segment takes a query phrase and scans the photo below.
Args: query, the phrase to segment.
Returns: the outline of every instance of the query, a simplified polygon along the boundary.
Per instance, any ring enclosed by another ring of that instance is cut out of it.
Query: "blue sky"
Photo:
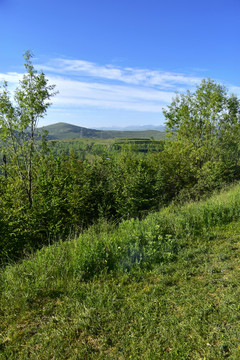
[[[164,121],[161,109],[170,103],[176,91],[183,92],[187,89],[194,89],[201,79],[209,77],[225,85],[230,91],[240,96],[240,0],[204,0],[200,1],[178,0],[167,1],[155,0],[42,0],[41,2],[32,0],[0,0],[0,82],[4,79],[8,81],[10,89],[15,87],[24,71],[22,53],[29,48],[35,55],[33,62],[36,68],[45,72],[50,84],[56,84],[59,94],[55,97],[46,117],[38,125],[45,125],[61,121],[92,128],[101,127],[140,125],[161,125]]]

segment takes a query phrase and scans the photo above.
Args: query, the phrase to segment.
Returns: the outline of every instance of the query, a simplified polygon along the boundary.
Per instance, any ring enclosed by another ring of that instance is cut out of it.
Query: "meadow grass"
[[[240,229],[239,225],[240,207],[240,186],[238,185],[205,201],[187,204],[181,207],[171,206],[157,213],[151,214],[142,221],[135,219],[122,222],[116,227],[106,223],[96,224],[78,238],[46,247],[22,262],[2,269],[0,279],[0,359],[225,359],[238,359],[240,354],[239,269]]]

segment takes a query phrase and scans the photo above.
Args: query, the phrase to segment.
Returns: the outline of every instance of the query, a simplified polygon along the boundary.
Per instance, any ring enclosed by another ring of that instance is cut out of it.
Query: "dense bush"
[[[32,203],[30,207],[21,179],[10,177],[10,164],[9,168],[9,175],[7,179],[3,177],[0,185],[1,197],[1,206],[2,218],[0,252],[2,257],[11,257],[17,258],[22,251],[38,248],[44,244],[78,234],[86,227],[95,222],[100,218],[116,220],[136,216],[153,208],[157,203],[154,173],[155,163],[128,151],[127,155],[123,153],[109,159],[105,157],[95,159],[91,162],[79,160],[77,157],[64,155],[58,157],[48,154],[40,159],[34,169],[32,197]]]

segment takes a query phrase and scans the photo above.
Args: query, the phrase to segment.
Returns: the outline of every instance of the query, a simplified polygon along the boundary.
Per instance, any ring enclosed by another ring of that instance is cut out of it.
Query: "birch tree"
[[[37,129],[39,119],[45,115],[49,106],[51,105],[50,101],[51,97],[55,95],[55,85],[48,85],[48,81],[43,72],[38,73],[34,68],[31,60],[33,55],[30,51],[26,51],[24,55],[26,72],[19,84],[14,93],[13,100],[9,91],[7,82],[4,82],[0,95],[0,136],[4,154],[4,161],[5,173],[9,177],[17,177],[22,184],[30,207],[32,207],[33,197],[33,178],[34,174],[33,167],[36,163],[37,150],[44,144],[44,138],[40,139],[39,133]]]

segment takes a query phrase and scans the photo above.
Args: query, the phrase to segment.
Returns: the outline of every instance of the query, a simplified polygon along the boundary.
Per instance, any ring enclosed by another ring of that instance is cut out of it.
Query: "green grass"
[[[240,185],[231,189],[202,202],[189,204],[179,208],[173,206],[148,216],[145,220],[131,220],[123,222],[116,228],[108,224],[98,224],[86,231],[80,238],[46,247],[21,263],[9,266],[2,270],[0,281],[1,296],[0,301],[0,359],[214,359],[238,359],[240,352],[239,338],[240,332],[240,293],[239,289],[240,267]]]

